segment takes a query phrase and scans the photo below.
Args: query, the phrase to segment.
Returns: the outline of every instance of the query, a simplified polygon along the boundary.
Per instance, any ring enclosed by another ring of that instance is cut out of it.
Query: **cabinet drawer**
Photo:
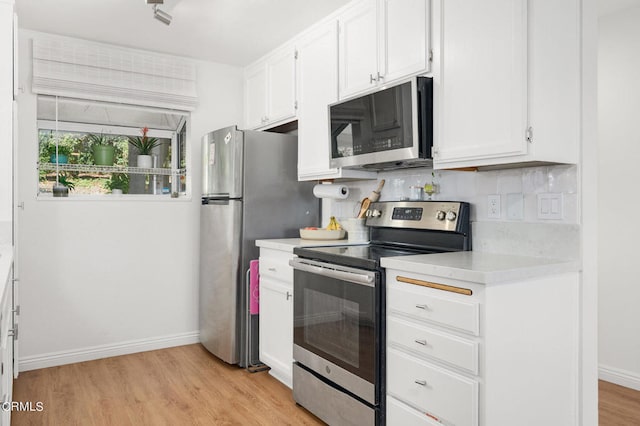
[[[434,421],[427,415],[412,408],[392,397],[387,397],[386,418],[388,425],[417,426],[442,426],[442,423]]]
[[[453,328],[479,336],[479,303],[466,302],[435,296],[430,291],[437,291],[410,284],[392,282],[388,282],[387,307],[389,313],[395,313],[408,316],[420,320],[424,320]]]
[[[434,330],[423,326],[419,326],[397,318],[389,318],[387,322],[387,344],[396,344],[420,354],[437,359],[466,370],[474,374],[478,375],[478,343]]]
[[[262,252],[259,259],[260,265],[259,271],[261,276],[267,276],[288,283],[293,284],[293,269],[288,262],[293,256],[292,254],[282,253],[284,256],[262,256]]]
[[[474,380],[467,378],[403,353],[395,349],[389,349],[387,355],[387,390],[389,394],[429,414],[445,424],[465,426],[478,426],[478,383]]]

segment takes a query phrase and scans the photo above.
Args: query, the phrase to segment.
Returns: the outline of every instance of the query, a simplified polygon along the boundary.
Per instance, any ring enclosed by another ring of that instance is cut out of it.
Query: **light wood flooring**
[[[21,373],[14,383],[14,401],[44,402],[43,412],[12,412],[12,425],[96,425],[284,425],[322,425],[321,421],[294,403],[290,390],[265,372],[250,373],[243,369],[225,364],[210,354],[200,345],[190,345],[156,351],[147,352]],[[640,392],[602,381],[599,384],[599,426],[640,426]]]
[[[293,401],[290,390],[265,372],[251,373],[237,367],[228,365],[211,355],[201,345],[196,344],[20,373],[19,377],[14,383],[13,401],[41,401],[45,404],[42,412],[12,412],[12,425],[83,425],[137,425],[319,425],[324,424]]]
[[[640,392],[604,381],[599,381],[599,426],[636,426],[640,425]]]

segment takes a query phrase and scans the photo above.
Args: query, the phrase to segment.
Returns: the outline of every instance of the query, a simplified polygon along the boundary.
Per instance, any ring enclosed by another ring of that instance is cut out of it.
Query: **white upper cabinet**
[[[379,36],[386,35],[385,39],[380,39],[380,46],[384,46],[384,55],[379,55],[379,69],[386,82],[429,71],[429,54],[430,46],[429,33],[431,20],[430,15],[430,2],[426,0],[383,0],[380,5],[384,8],[382,15],[384,31],[380,31]]]
[[[339,67],[340,99],[407,76],[424,73],[429,70],[429,44],[430,2],[426,0],[367,0],[356,3],[339,17]]]
[[[435,0],[434,5],[434,101],[434,168],[482,167],[511,164],[572,163],[576,161],[577,152],[579,91],[578,24],[577,0],[487,0],[479,3],[462,0]]]
[[[267,89],[267,80],[266,76],[267,72],[265,65],[261,62],[245,69],[245,128],[252,128],[260,127],[264,124],[264,120],[266,115]]]
[[[297,61],[297,68],[296,72],[298,105],[298,180],[308,180],[346,178],[375,178],[376,174],[371,172],[355,171],[329,167],[330,135],[328,105],[338,100],[338,76],[337,72],[338,62],[338,25],[335,20],[322,25],[306,34],[296,41]]]
[[[295,87],[295,58],[293,47],[287,46],[275,51],[271,54],[246,68],[245,73],[245,127],[250,129],[261,128],[282,123],[295,117],[296,110]]]
[[[368,0],[356,4],[339,18],[340,32],[339,69],[340,96],[344,97],[351,94],[367,90],[376,84],[378,76],[378,24],[376,2]]]

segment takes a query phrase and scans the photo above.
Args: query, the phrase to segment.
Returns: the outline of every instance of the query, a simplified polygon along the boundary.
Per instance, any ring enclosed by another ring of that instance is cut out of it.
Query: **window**
[[[55,192],[54,187],[67,186],[70,196],[126,194],[140,195],[144,194],[169,197],[179,197],[187,194],[187,114],[181,112],[52,97],[38,96],[39,185],[38,195],[46,197]],[[141,152],[135,141],[141,141],[147,144],[148,152]],[[148,163],[144,164],[142,154],[148,154]]]

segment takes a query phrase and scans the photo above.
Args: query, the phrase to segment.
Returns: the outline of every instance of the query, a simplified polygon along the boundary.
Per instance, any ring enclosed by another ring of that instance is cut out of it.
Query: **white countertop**
[[[10,277],[11,266],[13,259],[13,249],[12,245],[8,244],[0,244],[0,297],[4,292],[4,287]]]
[[[293,249],[296,247],[306,247],[329,246],[354,245],[361,245],[369,243],[367,242],[350,242],[346,239],[336,240],[310,240],[298,238],[289,238],[287,239],[274,239],[256,240],[256,246],[265,248],[269,248],[283,251],[293,253]]]
[[[465,252],[442,253],[381,258],[381,265],[386,268],[447,278],[484,284],[490,284],[508,281],[513,281],[555,274],[570,272],[578,272],[580,268],[579,262],[563,260],[488,253],[484,252],[464,251]]]

